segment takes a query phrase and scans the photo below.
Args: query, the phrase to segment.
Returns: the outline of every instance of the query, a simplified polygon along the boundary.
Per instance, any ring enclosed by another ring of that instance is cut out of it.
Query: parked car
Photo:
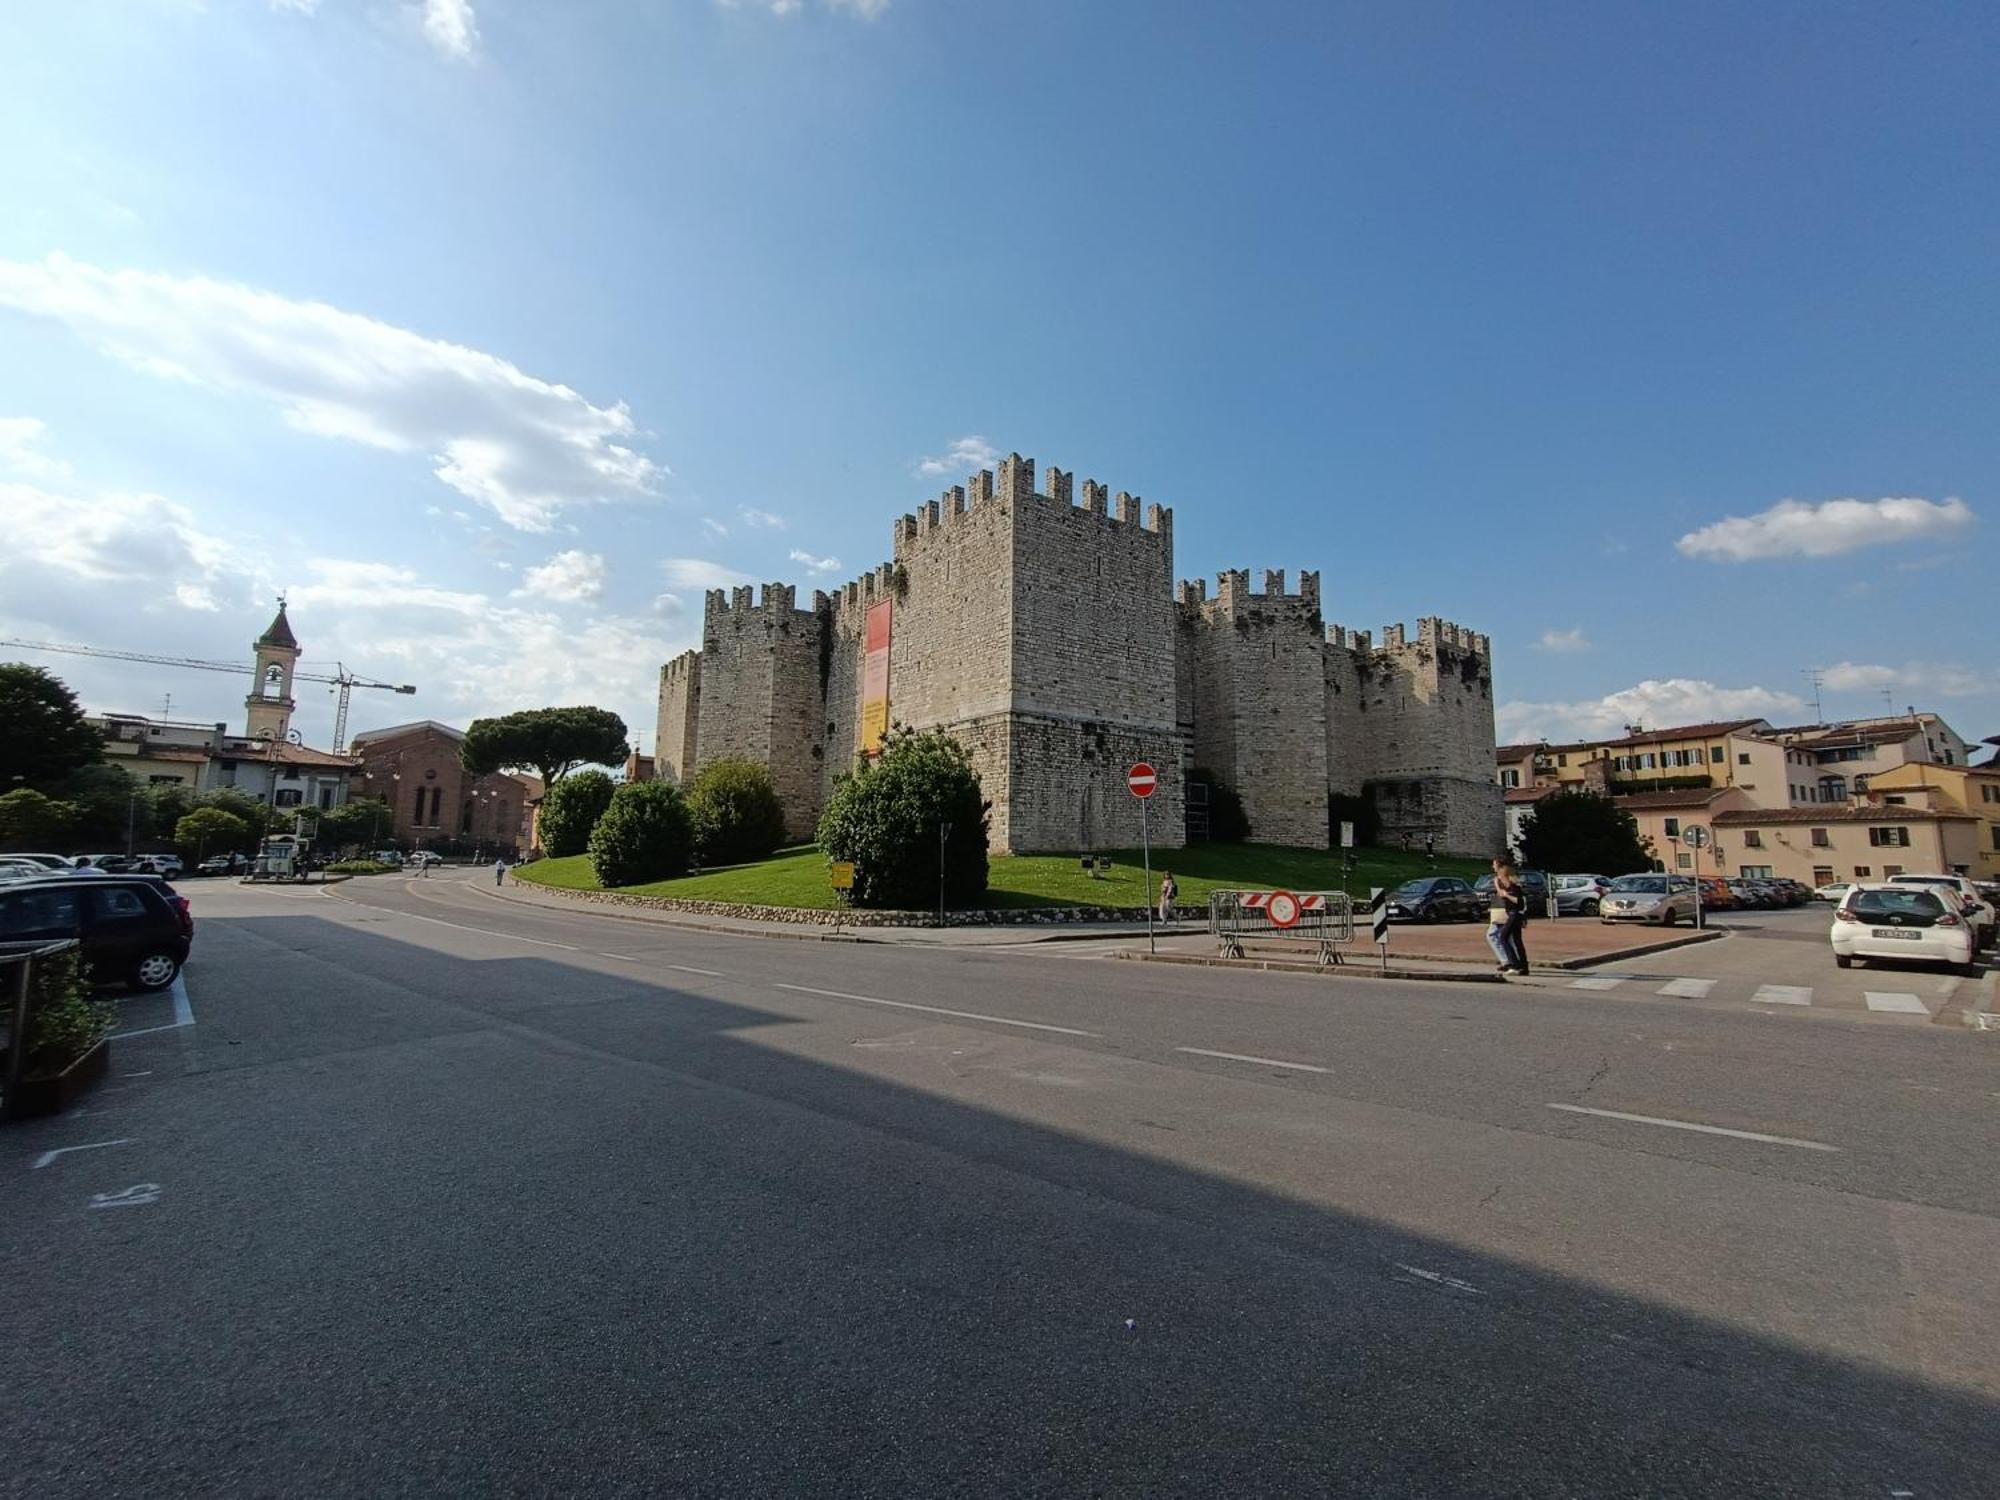
[[[1973,881],[1964,876],[1935,874],[1900,874],[1889,878],[1889,884],[1948,888],[1955,892],[1970,910],[1975,930],[1975,950],[1991,945],[1995,940],[1996,924],[2000,919],[1993,904],[1986,901]]]
[[[1406,882],[1389,892],[1385,904],[1390,922],[1440,922],[1485,920],[1487,904],[1465,880],[1455,877],[1427,877]]]
[[[1838,905],[1854,887],[1854,882],[1841,881],[1828,884],[1814,890],[1813,899]]]
[[[1735,894],[1726,880],[1718,876],[1697,876],[1703,909],[1719,911],[1736,909],[1739,903]]]
[[[1541,870],[1519,870],[1517,874],[1528,900],[1527,916],[1537,918],[1546,915],[1552,887],[1548,873]],[[1480,876],[1474,884],[1474,889],[1484,907],[1491,908],[1494,888],[1494,878],[1490,873]]]
[[[1598,915],[1603,895],[1611,883],[1607,877],[1593,874],[1560,874],[1555,877],[1555,895],[1558,916],[1575,916],[1593,917]]]
[[[76,868],[76,861],[71,857],[49,853],[31,852],[11,852],[2,857],[10,860],[31,862],[46,869],[57,871],[71,870]]]
[[[169,853],[141,855],[135,860],[134,867],[137,872],[155,874],[171,879],[184,875],[185,866],[179,855]]]
[[[1788,877],[1779,877],[1774,881],[1786,906],[1793,907],[1808,905],[1812,895],[1811,889],[1802,882]]]
[[[82,959],[95,983],[124,982],[139,990],[161,990],[171,985],[190,953],[194,923],[187,901],[155,876],[55,875],[0,886],[0,941],[79,939]]]
[[[1600,920],[1607,923],[1622,921],[1643,922],[1671,926],[1682,920],[1693,920],[1695,913],[1695,892],[1692,878],[1654,873],[1622,876],[1612,881],[1600,907]]]
[[[114,853],[98,854],[83,854],[76,856],[74,868],[95,870],[107,873],[132,873],[137,865],[136,857]]]
[[[1972,926],[1958,910],[1956,894],[1947,888],[1883,882],[1857,884],[1836,908],[1829,936],[1837,967],[1850,968],[1856,958],[1891,958],[1948,965],[1966,976],[1976,974]]]
[[[0,881],[11,881],[44,877],[51,872],[45,867],[24,859],[0,856]]]
[[[403,867],[411,869],[422,869],[426,867],[438,867],[443,865],[444,861],[442,857],[434,852],[420,850],[412,853],[401,861]]]
[[[375,862],[392,866],[401,866],[404,861],[404,857],[400,851],[392,849],[375,850],[367,857]]]

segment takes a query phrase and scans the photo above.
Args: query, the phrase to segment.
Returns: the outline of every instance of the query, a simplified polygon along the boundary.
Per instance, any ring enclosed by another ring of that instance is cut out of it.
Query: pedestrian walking
[[[1510,870],[1513,898],[1509,907],[1509,917],[1502,937],[1510,956],[1513,972],[1525,976],[1531,971],[1525,949],[1524,932],[1529,916],[1529,897],[1527,888],[1517,873]]]
[[[1164,871],[1159,891],[1159,917],[1162,925],[1172,925],[1175,919],[1174,910],[1177,893],[1177,886],[1171,871]]]
[[[419,859],[419,870],[420,878],[428,878],[430,871],[431,861],[420,854]]]
[[[503,885],[507,867],[504,856],[495,858],[494,871],[496,888]]]
[[[1492,861],[1493,879],[1493,895],[1489,906],[1487,940],[1498,961],[1498,971],[1502,976],[1514,972],[1527,973],[1525,950],[1519,946],[1518,925],[1525,912],[1525,895],[1511,864],[1502,858]]]

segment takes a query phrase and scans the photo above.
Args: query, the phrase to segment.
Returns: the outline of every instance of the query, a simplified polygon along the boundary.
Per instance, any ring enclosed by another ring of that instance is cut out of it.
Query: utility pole
[[[1805,677],[1812,689],[1812,699],[1815,715],[1815,723],[1825,723],[1821,693],[1823,678],[1823,669],[1815,668],[1801,669],[1801,675]]]

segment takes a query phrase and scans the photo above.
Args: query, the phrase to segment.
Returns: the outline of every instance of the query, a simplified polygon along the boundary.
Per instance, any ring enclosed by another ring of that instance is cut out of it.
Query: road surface
[[[190,882],[200,925],[183,995],[128,1000],[111,1076],[80,1112],[0,1133],[0,1240],[10,1272],[0,1351],[0,1488],[17,1495],[580,1493],[717,1494],[1993,1495],[2000,1457],[2000,1034],[1868,1007],[1747,1003],[1774,970],[1816,990],[1821,948],[1744,937],[1625,966],[1620,987],[1478,986],[1236,973],[1112,960],[1098,944],[952,949],[734,937],[505,902],[479,871],[292,891]],[[1659,976],[1717,979],[1707,993],[1662,992]]]

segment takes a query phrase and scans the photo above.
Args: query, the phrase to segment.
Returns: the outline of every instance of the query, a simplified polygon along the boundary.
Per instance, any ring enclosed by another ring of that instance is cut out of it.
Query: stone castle
[[[1302,572],[1290,594],[1282,572],[1266,572],[1256,592],[1246,571],[1222,572],[1212,597],[1205,582],[1173,582],[1172,511],[1085,479],[1077,504],[1071,474],[1048,467],[1038,494],[1033,461],[1015,455],[894,522],[892,561],[801,609],[789,584],[707,592],[701,645],[661,669],[656,774],[682,782],[720,755],[745,755],[768,766],[794,836],[809,837],[837,776],[852,768],[886,723],[946,730],[969,750],[991,803],[991,847],[997,852],[1064,852],[1137,846],[1142,809],[1125,787],[1126,767],[1143,759],[1161,776],[1147,813],[1156,845],[1184,844],[1188,770],[1200,766],[1239,794],[1256,841],[1323,847],[1335,841],[1329,798],[1360,795],[1373,799],[1386,843],[1433,838],[1440,853],[1491,854],[1503,843],[1488,637],[1434,618],[1420,620],[1415,640],[1394,624],[1381,637],[1322,622],[1318,572]]]

